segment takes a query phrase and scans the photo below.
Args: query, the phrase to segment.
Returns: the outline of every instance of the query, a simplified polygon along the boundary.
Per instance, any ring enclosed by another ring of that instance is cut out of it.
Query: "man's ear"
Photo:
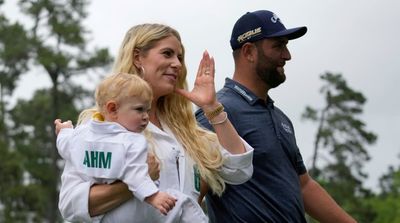
[[[248,42],[241,47],[241,53],[246,60],[251,63],[254,62],[256,57],[257,51],[255,44]]]
[[[135,66],[136,67],[139,69],[142,67],[140,56],[140,50],[138,49],[134,49],[133,52],[133,63]]]
[[[107,112],[112,118],[116,118],[117,116],[118,106],[117,102],[116,102],[112,100],[107,102],[105,107]]]

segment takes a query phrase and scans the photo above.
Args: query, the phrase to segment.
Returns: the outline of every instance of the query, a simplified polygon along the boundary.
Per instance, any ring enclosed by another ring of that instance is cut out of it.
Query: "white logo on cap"
[[[240,43],[253,37],[260,34],[261,32],[261,27],[257,27],[259,28],[256,28],[252,30],[246,32],[238,36],[237,41]]]
[[[275,23],[279,21],[279,17],[275,14],[273,12],[273,17],[272,15],[271,20],[274,24]]]

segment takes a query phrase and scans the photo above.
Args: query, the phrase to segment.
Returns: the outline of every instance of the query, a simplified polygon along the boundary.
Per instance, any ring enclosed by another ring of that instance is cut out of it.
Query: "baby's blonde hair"
[[[113,100],[118,103],[122,103],[134,97],[137,97],[147,102],[151,102],[153,96],[152,91],[148,83],[139,76],[125,73],[119,73],[108,76],[104,79],[98,86],[95,94],[96,104],[100,112],[104,112],[105,105],[108,101]]]
[[[153,97],[152,90],[146,81],[141,78],[140,76],[126,73],[116,73],[108,76],[102,80],[96,89],[95,95],[96,107],[94,108],[87,109],[81,112],[78,119],[78,124],[80,124],[84,121],[90,119],[94,113],[99,112],[104,115],[105,110],[105,106],[108,102],[112,100],[118,103],[123,103],[129,100],[133,97],[139,98],[150,103]]]

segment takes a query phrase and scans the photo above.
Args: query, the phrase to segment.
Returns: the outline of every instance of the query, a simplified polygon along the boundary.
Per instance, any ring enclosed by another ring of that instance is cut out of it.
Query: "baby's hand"
[[[178,200],[176,198],[172,196],[167,193],[159,191],[159,192],[156,193],[146,198],[145,199],[146,202],[150,204],[157,209],[164,215],[168,215],[166,214],[175,206],[175,202]]]
[[[72,122],[70,120],[63,122],[61,122],[61,119],[56,119],[54,122],[55,128],[55,132],[57,136],[58,134],[59,133],[61,129],[66,128],[73,128]]]

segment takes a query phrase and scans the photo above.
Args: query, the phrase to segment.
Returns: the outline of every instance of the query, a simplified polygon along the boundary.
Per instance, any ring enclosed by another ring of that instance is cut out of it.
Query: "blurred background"
[[[321,183],[342,207],[361,222],[400,222],[400,144],[398,139],[400,120],[400,105],[398,84],[400,80],[400,31],[398,27],[400,2],[394,0],[372,1],[323,1],[312,0],[297,2],[287,0],[277,1],[254,0],[250,1],[225,0],[215,1],[156,0],[140,1],[36,0],[0,0],[0,218],[0,222],[63,222],[58,210],[58,191],[63,163],[56,151],[53,121],[56,117],[76,121],[79,111],[93,105],[93,90],[99,80],[110,72],[113,60],[126,31],[134,25],[142,23],[163,23],[175,28],[180,32],[185,48],[189,87],[193,86],[194,77],[203,51],[207,49],[216,60],[216,89],[222,88],[225,77],[231,77],[233,70],[233,61],[229,41],[232,27],[236,20],[247,11],[265,9],[275,12],[287,28],[307,25],[308,31],[304,37],[289,42],[292,59],[285,67],[287,79],[285,83],[269,92],[276,104],[292,119],[298,144],[310,174]]]

